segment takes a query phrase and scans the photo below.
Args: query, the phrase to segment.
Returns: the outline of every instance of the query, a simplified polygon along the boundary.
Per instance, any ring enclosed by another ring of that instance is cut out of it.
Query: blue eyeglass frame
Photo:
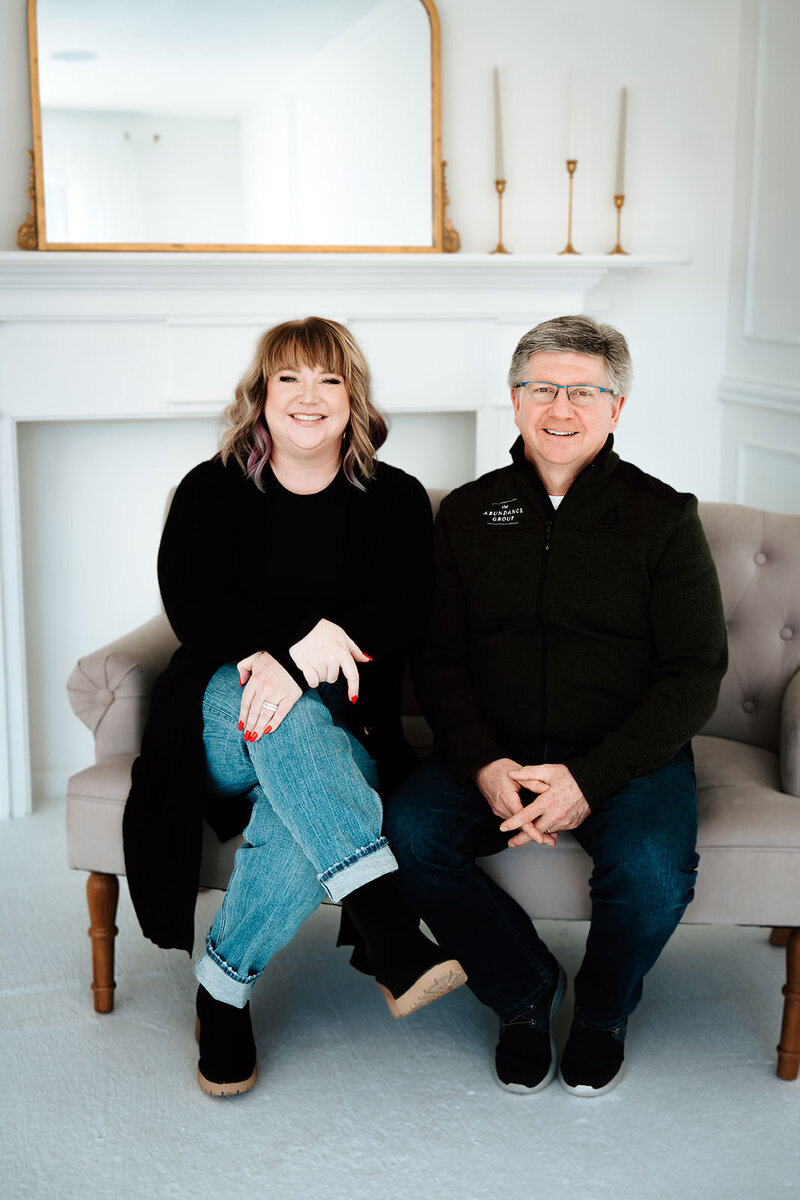
[[[516,385],[517,388],[523,388],[530,385],[541,385],[556,388],[556,397],[558,391],[563,389],[566,393],[569,401],[572,403],[570,392],[572,388],[590,387],[594,388],[603,393],[607,393],[615,397],[619,394],[612,389],[589,383],[576,383],[569,385],[558,385],[551,381],[535,380],[533,381],[525,381]]]

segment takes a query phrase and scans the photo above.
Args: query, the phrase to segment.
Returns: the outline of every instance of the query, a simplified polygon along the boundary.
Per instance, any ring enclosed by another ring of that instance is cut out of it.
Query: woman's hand
[[[287,671],[268,652],[260,651],[243,659],[237,664],[240,682],[243,687],[239,718],[239,729],[243,731],[245,740],[254,742],[265,733],[274,731],[302,695],[302,690]]]
[[[335,683],[341,671],[348,682],[348,695],[353,704],[357,700],[359,687],[359,675],[356,663],[372,661],[370,657],[362,652],[341,627],[323,618],[306,636],[289,648],[290,655],[303,674],[309,686],[314,689],[321,682]]]

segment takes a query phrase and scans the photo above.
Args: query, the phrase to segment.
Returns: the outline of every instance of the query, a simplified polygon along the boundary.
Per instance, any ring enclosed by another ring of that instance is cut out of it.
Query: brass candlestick
[[[498,243],[495,250],[490,253],[502,253],[506,254],[510,252],[504,247],[502,237],[502,199],[506,184],[506,180],[496,180],[495,185],[498,195]]]
[[[610,254],[629,254],[622,248],[620,239],[621,221],[621,211],[624,204],[625,198],[624,194],[618,194],[613,197],[617,212],[617,223],[616,244]]]
[[[567,244],[559,254],[579,254],[572,244],[572,225],[573,203],[573,181],[578,162],[576,159],[567,159],[566,164],[569,177],[568,210],[568,229]]]

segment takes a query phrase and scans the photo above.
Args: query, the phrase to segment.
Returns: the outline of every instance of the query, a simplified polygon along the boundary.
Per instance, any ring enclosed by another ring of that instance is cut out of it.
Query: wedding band
[[[262,703],[261,708],[266,709],[272,712],[277,711],[278,705],[266,701]]]

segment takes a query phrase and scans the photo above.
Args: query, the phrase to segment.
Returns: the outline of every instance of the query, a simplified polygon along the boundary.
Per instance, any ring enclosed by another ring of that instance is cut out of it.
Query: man
[[[620,332],[581,315],[545,321],[523,337],[512,358],[509,382],[519,436],[511,451],[512,463],[452,492],[442,504],[436,527],[437,585],[429,639],[414,671],[420,699],[439,749],[393,796],[386,818],[386,832],[400,864],[400,888],[449,953],[461,960],[474,993],[501,1017],[495,1069],[503,1087],[532,1095],[547,1085],[556,1073],[551,1021],[565,993],[565,973],[518,904],[474,864],[477,857],[533,841],[552,848],[568,831],[593,858],[592,915],[585,956],[575,979],[575,1015],[560,1065],[559,1082],[576,1096],[600,1096],[618,1084],[623,1063],[626,1022],[641,997],[642,983],[692,898],[696,869],[696,801],[690,739],[712,715],[726,664],[726,635],[715,568],[697,514],[697,502],[618,458],[612,442],[633,374],[627,345]]]

